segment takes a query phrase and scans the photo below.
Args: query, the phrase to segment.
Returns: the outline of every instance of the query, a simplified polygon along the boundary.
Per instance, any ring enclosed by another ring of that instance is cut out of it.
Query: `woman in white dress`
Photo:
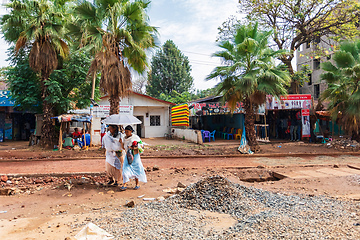
[[[121,179],[121,167],[123,160],[123,156],[121,152],[118,152],[122,150],[121,145],[121,133],[119,133],[119,131],[118,126],[114,125],[110,125],[109,127],[109,131],[105,134],[102,140],[102,144],[103,146],[106,150],[106,159],[105,166],[107,175],[109,179],[108,185],[116,186],[120,183]]]
[[[142,152],[143,146],[141,139],[137,135],[133,134],[134,130],[129,124],[125,129],[125,136],[123,141],[120,141],[124,150],[125,148],[125,155],[124,159],[122,172],[124,185],[119,189],[123,190],[127,190],[127,184],[131,179],[135,179],[136,185],[134,189],[136,190],[140,188],[139,181],[146,183],[147,181],[145,170],[141,161],[140,154]]]

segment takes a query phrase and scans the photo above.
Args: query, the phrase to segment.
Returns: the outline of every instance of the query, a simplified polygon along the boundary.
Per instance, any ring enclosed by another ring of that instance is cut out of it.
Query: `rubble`
[[[333,148],[337,150],[356,151],[358,151],[360,147],[360,144],[355,140],[346,139],[342,139],[338,140],[334,140],[326,144],[328,148]]]

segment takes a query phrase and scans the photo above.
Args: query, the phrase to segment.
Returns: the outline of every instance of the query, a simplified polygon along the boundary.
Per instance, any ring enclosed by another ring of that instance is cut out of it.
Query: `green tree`
[[[92,2],[85,1],[75,8],[75,14],[77,17],[74,23],[68,26],[69,32],[79,44],[79,47],[84,47],[92,49],[96,54],[89,71],[94,77],[97,71],[101,72],[100,90],[109,96],[110,108],[110,114],[115,114],[119,113],[119,103],[120,99],[128,95],[132,85],[130,68],[139,73],[144,72],[148,65],[146,51],[155,46],[156,28],[148,24],[148,17],[146,12],[150,2],[139,0],[135,1],[125,0],[96,0]]]
[[[162,49],[156,52],[156,54],[152,57],[151,66],[151,71],[149,75],[148,83],[146,91],[151,96],[155,97],[159,97],[162,93],[166,95],[170,95],[174,91],[181,94],[184,92],[190,91],[193,85],[193,79],[190,74],[191,68],[188,58],[183,54],[171,40],[167,40],[162,47]]]
[[[15,50],[16,52],[25,47],[29,47],[29,66],[39,75],[41,92],[43,120],[41,135],[41,142],[43,146],[51,146],[54,141],[53,126],[51,118],[53,114],[53,104],[49,103],[50,95],[47,82],[52,72],[57,68],[59,61],[59,57],[65,58],[69,51],[68,44],[64,41],[65,35],[65,31],[64,27],[66,22],[66,16],[65,12],[66,6],[66,1],[53,2],[48,0],[14,0],[5,6],[10,12],[1,18],[1,25],[5,40],[10,43],[15,43]]]
[[[320,99],[323,100],[328,100],[330,103],[328,108],[331,112],[334,119],[339,119],[340,122],[346,129],[356,135],[359,142],[360,103],[360,40],[355,41],[345,41],[340,44],[340,50],[334,53],[332,57],[333,62],[329,61],[322,63],[321,67],[325,72],[321,75],[321,79],[325,80],[329,87],[323,92]]]
[[[55,116],[66,112],[71,109],[75,108],[80,109],[87,108],[90,104],[91,84],[87,79],[87,72],[90,66],[92,60],[89,55],[82,52],[75,52],[70,54],[68,58],[63,62],[61,70],[56,68],[45,83],[47,85],[49,94],[46,101],[53,105],[52,112]],[[22,49],[16,56],[12,50],[10,53],[10,59],[12,67],[5,71],[5,77],[13,98],[20,109],[38,113],[42,112],[41,80],[29,65],[28,54],[29,49]],[[96,90],[96,97],[100,96],[98,88]],[[99,78],[97,78],[97,87],[99,84]]]
[[[356,0],[308,0],[304,1],[294,0],[239,0],[240,5],[239,8],[241,13],[246,14],[248,21],[252,22],[258,21],[264,29],[273,29],[272,39],[277,49],[287,49],[288,53],[280,56],[280,60],[287,66],[291,75],[294,73],[291,63],[294,57],[294,51],[299,48],[301,44],[312,41],[320,37],[326,36],[330,39],[338,40],[341,38],[348,37],[352,38],[360,34],[357,28],[359,19],[359,2]],[[240,22],[231,18],[220,27],[220,39],[226,39],[227,35],[231,34]],[[299,89],[299,82],[291,82],[291,93],[298,93]],[[234,28],[230,27],[234,24]]]
[[[288,85],[291,79],[287,71],[284,67],[276,67],[274,58],[285,52],[282,50],[274,51],[268,47],[268,40],[271,35],[272,31],[259,31],[257,22],[256,24],[242,25],[239,27],[231,40],[223,41],[218,44],[222,51],[216,52],[214,56],[219,57],[223,61],[224,65],[216,67],[206,79],[212,79],[216,78],[220,79],[220,91],[224,92],[223,98],[228,102],[230,107],[234,109],[237,102],[243,102],[245,111],[245,116],[246,136],[252,151],[257,152],[261,149],[256,140],[254,120],[255,122],[255,112],[261,104],[265,103],[266,95],[269,94],[275,96],[283,95],[287,94],[286,85]]]

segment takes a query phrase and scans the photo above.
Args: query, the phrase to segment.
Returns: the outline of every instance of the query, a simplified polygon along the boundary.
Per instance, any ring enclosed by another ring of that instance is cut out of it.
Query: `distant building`
[[[170,117],[171,107],[176,104],[151,97],[150,96],[134,92],[132,92],[129,96],[120,100],[120,113],[127,114],[131,114],[143,122],[133,127],[137,135],[144,138],[164,137],[165,133],[170,133],[171,121]],[[100,135],[101,127],[101,120],[105,119],[109,115],[110,105],[109,100],[108,102],[109,97],[105,96],[100,99],[98,107],[94,107],[93,111],[92,142],[95,145],[101,145],[101,133]],[[85,109],[81,110],[71,111],[69,112],[82,113],[90,113],[90,109]],[[77,127],[81,127],[81,124]]]
[[[296,55],[297,71],[300,71],[303,65],[308,65],[313,72],[309,75],[309,81],[303,85],[305,86],[300,87],[300,94],[311,94],[316,103],[320,96],[323,91],[327,88],[327,84],[325,81],[321,80],[320,76],[323,72],[320,67],[321,63],[330,60],[332,55],[334,51],[335,42],[324,37],[322,38],[317,38],[313,41],[302,44],[300,48],[296,50]],[[321,50],[322,54],[319,54]]]

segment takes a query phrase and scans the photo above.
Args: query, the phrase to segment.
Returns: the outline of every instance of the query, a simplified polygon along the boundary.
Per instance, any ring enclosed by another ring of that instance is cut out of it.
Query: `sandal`
[[[121,187],[120,188],[121,191],[124,191],[128,188],[123,186]]]
[[[133,189],[136,190],[137,190],[141,187],[139,186],[137,186]]]

